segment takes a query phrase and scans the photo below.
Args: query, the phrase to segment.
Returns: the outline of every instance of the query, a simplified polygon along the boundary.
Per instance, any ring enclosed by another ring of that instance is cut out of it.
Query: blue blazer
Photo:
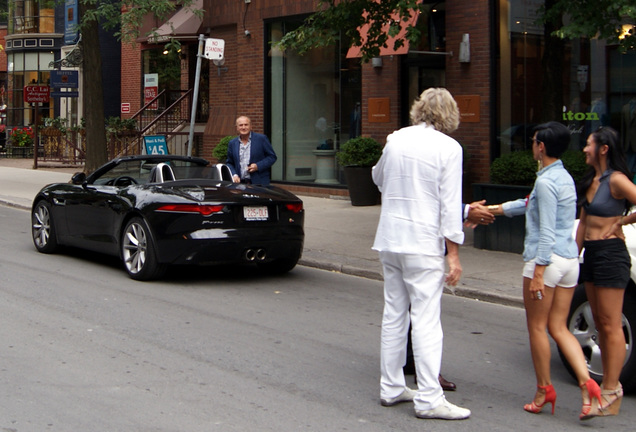
[[[251,132],[251,137],[250,156],[249,163],[256,163],[259,171],[250,173],[251,181],[254,184],[269,185],[271,177],[271,167],[277,159],[277,157],[270,142],[266,136],[262,134]],[[240,141],[238,136],[228,143],[227,164],[233,175],[240,175]]]

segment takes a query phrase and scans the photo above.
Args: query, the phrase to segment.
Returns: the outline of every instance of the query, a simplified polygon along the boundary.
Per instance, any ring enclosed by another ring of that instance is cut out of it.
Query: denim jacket
[[[570,174],[565,169],[561,160],[558,160],[538,172],[534,187],[528,198],[504,203],[502,209],[505,215],[509,217],[526,214],[526,228],[523,257],[524,261],[528,261],[534,258],[538,265],[550,265],[552,253],[565,258],[577,258],[579,254],[573,233],[576,216],[576,194],[574,182]]]

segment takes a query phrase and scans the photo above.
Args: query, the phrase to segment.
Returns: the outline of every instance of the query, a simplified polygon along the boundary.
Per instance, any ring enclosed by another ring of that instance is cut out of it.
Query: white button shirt
[[[421,124],[401,129],[389,135],[380,160],[373,168],[373,180],[382,193],[382,205],[380,218],[373,246],[374,250],[398,253],[439,256],[445,253],[444,237],[457,244],[462,244],[464,239],[462,223],[462,148],[457,141],[425,124]]]

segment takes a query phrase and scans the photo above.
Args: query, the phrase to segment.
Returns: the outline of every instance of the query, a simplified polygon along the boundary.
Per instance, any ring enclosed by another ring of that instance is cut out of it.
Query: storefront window
[[[272,180],[336,184],[341,182],[334,156],[340,145],[350,138],[360,134],[361,73],[359,59],[346,59],[346,45],[315,49],[301,57],[290,50],[282,52],[274,48],[268,48],[268,117],[266,121],[269,128],[267,132],[279,158],[277,163],[272,168]],[[288,31],[298,25],[300,21],[288,22],[273,22],[268,25],[268,42],[276,42]]]
[[[54,54],[48,51],[44,52],[30,51],[32,52],[25,52],[7,53],[8,73],[8,98],[7,123],[11,126],[22,126],[33,125],[35,121],[35,104],[32,104],[24,102],[23,90],[25,85],[49,85],[50,77],[50,68],[49,64],[54,61]],[[53,117],[53,106],[49,103],[40,104],[39,111],[40,118],[49,117]]]
[[[633,101],[636,109],[636,55],[634,51],[622,53],[614,46],[608,46],[604,41],[583,39],[562,41],[545,34],[550,32],[537,23],[538,10],[544,4],[544,0],[499,0],[496,20],[499,24],[497,37],[500,54],[498,58],[498,100],[497,133],[498,145],[493,150],[493,157],[511,151],[525,150],[530,148],[529,140],[533,127],[540,123],[553,120],[562,122],[569,127],[572,135],[570,149],[577,150],[582,149],[589,133],[601,126],[611,126],[620,132],[633,168],[636,168],[636,136],[632,139],[626,125],[633,119],[629,101]]]

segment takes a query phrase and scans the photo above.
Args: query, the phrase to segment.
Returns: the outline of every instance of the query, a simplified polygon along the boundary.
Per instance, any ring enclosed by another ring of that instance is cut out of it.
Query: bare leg
[[[547,386],[551,384],[550,373],[550,357],[551,359],[550,345],[547,332],[546,332],[550,310],[554,295],[554,289],[549,287],[545,287],[545,297],[541,300],[536,300],[530,295],[529,290],[531,279],[525,277],[523,283],[523,289],[524,303],[526,314],[527,325],[529,336],[530,348],[538,386]],[[545,398],[545,392],[538,388],[534,399],[535,405],[542,405]]]
[[[592,411],[592,398],[594,397],[600,400],[600,390],[595,382],[590,382],[590,377],[584,355],[580,345],[577,340],[567,327],[567,320],[574,292],[574,288],[570,288],[556,287],[548,323],[548,330],[575,373],[582,395],[582,406],[581,417],[584,418],[590,415]]]

